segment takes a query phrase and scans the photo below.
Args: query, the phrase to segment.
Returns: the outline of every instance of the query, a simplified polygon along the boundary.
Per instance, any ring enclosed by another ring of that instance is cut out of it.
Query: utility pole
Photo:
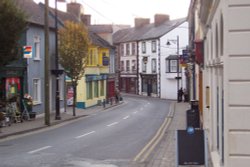
[[[56,99],[55,97],[56,105],[56,109],[55,120],[59,120],[61,119],[60,114],[60,100],[59,83],[59,73],[58,56],[58,31],[57,33],[58,29],[58,20],[57,16],[58,18],[57,11],[57,0],[55,0],[55,68],[56,84]]]
[[[50,72],[49,67],[50,63],[49,58],[49,33],[48,16],[48,0],[45,0],[45,18],[44,22],[45,28],[45,62],[44,67],[45,71],[45,95],[44,99],[45,103],[45,118],[44,116],[45,125],[50,125],[50,110],[49,103],[50,105],[50,100],[49,91],[50,93],[49,80]]]
[[[179,36],[177,36],[177,101],[179,101],[178,96],[179,98],[178,94],[179,95],[178,93],[180,88],[179,87],[179,82],[180,78],[179,73],[180,72],[179,67],[179,58],[180,60],[179,53]]]

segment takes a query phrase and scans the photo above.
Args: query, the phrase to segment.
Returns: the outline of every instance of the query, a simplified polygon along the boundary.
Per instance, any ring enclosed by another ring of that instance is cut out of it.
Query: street
[[[48,130],[43,132],[14,139],[8,141],[0,142],[0,157],[1,167],[60,167],[64,166],[83,167],[99,166],[106,167],[116,167],[125,166],[130,163],[145,146],[154,136],[164,121],[169,111],[170,102],[158,99],[137,97],[125,97],[123,105],[105,110],[104,112],[100,112],[89,115],[89,116],[57,128]]]

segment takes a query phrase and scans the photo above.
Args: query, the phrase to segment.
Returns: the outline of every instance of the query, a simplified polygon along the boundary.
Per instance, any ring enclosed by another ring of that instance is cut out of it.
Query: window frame
[[[34,60],[41,60],[41,39],[39,35],[35,35],[37,36],[34,36]]]
[[[151,43],[151,49],[152,53],[156,53],[156,40],[153,40]]]
[[[39,78],[33,78],[32,81],[32,97],[35,104],[41,103],[41,79]],[[37,81],[36,83],[34,82]]]
[[[142,42],[142,53],[146,53],[146,42],[144,42],[146,41]]]
[[[156,62],[156,58],[153,58],[151,61],[151,63],[152,73],[156,73],[157,69],[156,71],[157,68],[156,65],[157,67]]]

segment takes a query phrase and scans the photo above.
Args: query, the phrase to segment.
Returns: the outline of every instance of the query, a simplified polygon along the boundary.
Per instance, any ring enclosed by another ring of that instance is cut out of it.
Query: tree
[[[19,44],[18,43],[22,33],[25,29],[27,24],[25,14],[15,5],[13,0],[0,0],[0,29],[0,66],[6,65],[7,64],[11,61],[17,59],[17,53]]]
[[[69,78],[71,78],[71,83],[73,87],[74,92],[73,103],[73,116],[75,116],[75,110],[77,93],[77,89],[78,81],[82,78],[84,73],[87,60],[88,52],[88,48],[90,41],[88,37],[88,32],[86,27],[81,23],[77,24],[69,21],[65,21],[64,27],[59,30],[59,61],[65,70],[66,73]]]

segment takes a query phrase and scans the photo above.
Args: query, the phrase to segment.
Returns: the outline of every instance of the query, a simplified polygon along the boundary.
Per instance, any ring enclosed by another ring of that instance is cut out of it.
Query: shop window
[[[87,99],[92,99],[93,98],[92,89],[92,82],[87,82],[86,85]]]
[[[98,81],[95,81],[94,84],[94,97],[99,97],[99,90]]]
[[[100,95],[103,96],[104,96],[104,80],[99,81],[101,82],[101,88],[100,86],[101,91],[100,89]]]

